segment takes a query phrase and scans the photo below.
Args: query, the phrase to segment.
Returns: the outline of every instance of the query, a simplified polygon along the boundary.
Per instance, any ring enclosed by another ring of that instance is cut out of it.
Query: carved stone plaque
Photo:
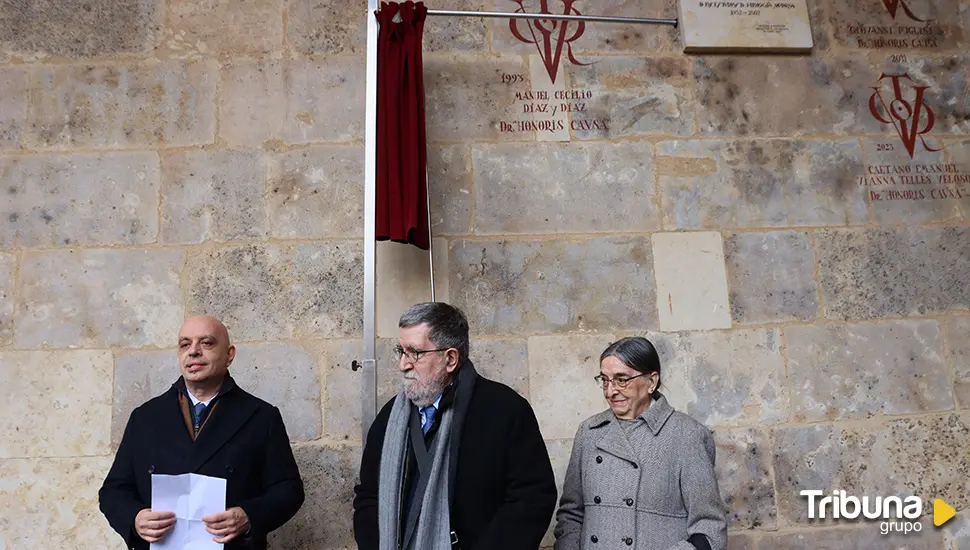
[[[813,42],[807,0],[679,0],[679,16],[682,39],[687,53],[706,52],[806,52],[812,48]]]

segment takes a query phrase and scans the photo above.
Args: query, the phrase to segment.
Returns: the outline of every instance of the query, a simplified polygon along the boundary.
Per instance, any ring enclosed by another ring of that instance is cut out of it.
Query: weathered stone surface
[[[686,232],[682,233],[656,233],[652,236],[654,267],[657,284],[657,302],[660,326],[663,331],[699,330],[731,327],[731,319],[721,234],[713,232]]]
[[[756,429],[741,429],[739,430],[718,430],[714,434],[717,447],[715,469],[721,496],[728,510],[729,529],[775,529],[777,512],[771,470],[770,442],[766,433]]]
[[[947,545],[944,550],[965,550],[970,547],[970,522],[965,515],[959,514],[946,524],[945,533],[947,541]]]
[[[970,93],[970,79],[964,69],[970,62],[970,57],[962,56],[931,57],[910,55],[906,57],[904,62],[893,62],[890,56],[882,56],[882,65],[877,67],[878,74],[907,74],[911,80],[900,79],[900,84],[910,95],[903,92],[904,97],[911,101],[915,94],[914,86],[928,86],[924,93],[925,105],[920,114],[920,131],[927,127],[929,114],[925,110],[928,105],[933,112],[935,122],[931,135],[947,134],[961,136],[970,135],[970,103],[966,99]],[[881,85],[885,104],[890,105],[895,96],[892,78],[885,78],[880,84],[874,80],[870,86]],[[884,127],[884,132],[898,136],[898,131],[891,125],[879,123]],[[954,21],[955,9],[948,12],[945,19]],[[917,143],[917,147],[921,147],[922,143]],[[871,91],[866,97],[872,96]]]
[[[28,73],[26,69],[15,67],[0,68],[0,151],[13,151],[19,149],[26,119],[28,99]],[[0,54],[0,62],[2,62],[2,54]]]
[[[465,56],[428,55],[424,57],[424,70],[426,101],[426,121],[428,141],[463,141],[467,140],[486,141],[528,140],[534,139],[533,132],[502,132],[500,123],[521,120],[532,121],[532,114],[522,114],[521,101],[516,100],[514,93],[531,90],[528,80],[529,70],[527,62],[522,57],[500,56],[473,58]],[[522,75],[526,81],[514,84],[503,84],[502,74]]]
[[[158,233],[157,211],[160,180],[159,160],[155,153],[107,153],[90,155],[13,157],[0,159],[0,188],[4,188],[6,200],[0,206],[0,247],[52,247],[100,244],[138,244],[154,242]]]
[[[728,543],[728,547],[732,550],[757,550],[757,538],[753,535],[734,532],[729,532]]]
[[[864,51],[882,50],[901,51],[929,54],[955,48],[963,36],[957,15],[959,8],[960,0],[909,0],[897,4],[878,2],[846,3],[834,0],[821,1],[823,19],[818,19],[818,23],[827,22],[832,31],[834,41],[839,45]]]
[[[706,136],[747,136],[751,135],[788,137],[819,134],[846,135],[860,133],[882,133],[882,126],[869,112],[867,99],[879,75],[863,58],[842,58],[835,60],[816,57],[702,57],[695,60],[693,75],[697,82],[698,119],[701,133]]]
[[[914,228],[855,230],[825,230],[818,233],[816,241],[826,317],[832,319],[859,319],[922,315],[970,308],[970,285],[966,284],[966,273],[970,271],[970,229],[963,227],[939,227],[935,228]]]
[[[428,185],[430,190],[432,227],[433,235],[439,236],[448,235],[467,235],[471,230],[471,212],[474,195],[474,183],[471,170],[472,160],[470,149],[467,145],[444,145],[428,144]]]
[[[284,343],[255,345],[240,345],[231,368],[231,373],[238,383],[247,391],[279,408],[290,440],[295,441],[315,440],[321,437],[322,429],[321,386],[318,373],[318,362],[314,353],[296,344]]]
[[[915,142],[918,149],[914,158],[909,157],[902,140],[895,138],[884,138],[877,140],[864,140],[863,145],[867,165],[857,179],[871,197],[872,209],[876,221],[883,225],[916,225],[929,222],[944,221],[959,218],[959,199],[949,198],[947,191],[955,186],[938,184],[938,175],[927,173],[929,167],[937,168],[944,164],[944,153],[923,150],[920,141]],[[888,168],[891,173],[878,173]],[[897,170],[909,172],[896,174]]]
[[[115,54],[144,52],[152,47],[158,32],[160,4],[151,0],[42,0],[27,2],[4,2],[0,7],[0,55],[5,51],[29,60],[52,56],[79,58]]]
[[[431,301],[430,269],[428,252],[413,246],[389,241],[382,241],[377,244],[375,272],[376,270],[376,320],[378,337],[397,339],[399,334],[398,324],[400,317],[412,304]],[[432,243],[435,268],[435,300],[449,302],[448,242],[443,239],[434,238]]]
[[[505,384],[527,399],[530,399],[530,364],[528,354],[527,341],[520,339],[488,339],[478,338],[473,335],[471,339],[471,357],[478,373],[487,378]],[[544,373],[540,376],[547,377],[555,373],[559,363],[555,362],[535,366],[537,370]]]
[[[744,233],[731,235],[725,239],[724,245],[732,318],[736,322],[744,324],[810,320],[818,316],[818,296],[817,283],[814,277],[814,254],[812,250],[810,237],[807,233],[791,231],[778,231],[763,233]]]
[[[650,149],[639,143],[588,143],[566,144],[544,143],[524,148],[519,144],[477,145],[472,150],[475,176],[476,206],[475,229],[478,234],[586,233],[616,231],[648,231],[660,229],[660,224],[655,195],[652,155]]]
[[[729,547],[733,550],[821,550],[864,549],[933,550],[941,548],[944,532],[933,527],[932,521],[923,520],[921,531],[917,533],[881,535],[879,523],[867,521],[864,526],[832,529],[812,529],[781,534],[766,534],[757,539],[749,537],[739,540],[736,547],[735,536],[731,537]],[[850,525],[859,521],[845,520]]]
[[[661,360],[661,390],[676,409],[686,413],[709,426],[727,426],[778,423],[788,419],[790,403],[787,378],[780,348],[780,332],[776,329],[748,329],[729,331],[666,333],[650,333],[645,336],[655,345]]]
[[[112,357],[108,351],[33,352],[23,351],[0,352],[0,384],[12,398],[0,405],[0,415],[5,419],[0,429],[0,458],[52,457],[104,455],[109,451],[111,399],[103,386],[111,379]]]
[[[958,189],[963,198],[959,200],[950,199],[961,206],[964,219],[970,219],[970,139],[947,143],[946,145],[947,161],[955,166],[957,177],[948,174],[944,181],[949,187]],[[968,14],[970,14],[970,8],[968,8]]]
[[[671,26],[605,24],[589,23],[581,26],[574,22],[566,26],[566,39],[574,39],[563,45],[562,56],[559,66],[564,67],[567,62],[567,46],[575,54],[664,53],[678,50],[678,32]],[[671,19],[677,19],[676,0],[665,0],[649,5],[621,0],[600,0],[594,3],[588,2],[573,3],[573,14],[622,17],[647,17]],[[529,23],[523,20],[514,23],[519,33],[528,43],[518,40],[510,29],[512,22],[506,19],[493,19],[490,23],[492,30],[492,50],[502,52],[537,53],[537,47],[533,42],[533,33],[542,45],[543,33],[533,24],[531,33]],[[518,3],[529,13],[541,13],[540,2],[533,0],[512,3],[506,0],[490,0],[492,11],[516,11]],[[548,2],[548,12],[561,15],[565,12],[564,4],[559,2]],[[552,29],[551,40],[554,56],[559,28],[546,21],[543,28]],[[581,57],[576,61],[588,63],[594,60]]]
[[[272,160],[269,190],[267,194],[272,235],[278,238],[295,238],[302,239],[347,237],[359,238],[363,230],[363,150],[359,145],[353,146],[333,145],[300,150],[281,154]]]
[[[572,90],[591,92],[592,97],[587,99],[550,102],[559,107],[564,103],[580,111],[572,113],[572,128],[579,139],[617,139],[630,136],[665,135],[689,136],[694,134],[695,122],[688,63],[685,59],[667,58],[654,59],[621,57],[606,57],[592,64],[583,66],[568,65],[566,69]],[[578,121],[608,120],[607,128],[584,129],[589,126]]]
[[[323,409],[323,433],[325,438],[333,440],[344,440],[351,444],[361,442],[362,382],[364,376],[372,376],[371,372],[364,370],[353,371],[351,367],[354,360],[363,361],[363,340],[334,340],[326,343],[323,355],[323,371],[325,375],[325,399]],[[384,405],[382,401],[378,406]]]
[[[286,88],[286,110],[283,125],[283,136],[286,143],[337,142],[355,141],[363,138],[364,114],[365,76],[364,60],[361,56],[346,57],[329,57],[325,61],[295,60],[288,63],[284,71],[284,80]]]
[[[562,488],[572,450],[573,440],[569,439],[561,439],[557,440],[546,440],[546,447],[549,455],[555,478],[559,498],[562,494]],[[552,548],[555,542],[554,529],[556,522],[555,514],[553,514],[549,528],[541,543],[540,548]]]
[[[949,360],[952,367],[954,380],[954,394],[960,406],[966,408],[970,407],[970,317],[961,317],[947,320],[945,324],[945,333],[949,351]]]
[[[215,132],[215,107],[214,102],[218,73],[217,65],[212,60],[194,63],[170,62],[135,65],[69,65],[38,67],[33,70],[31,99],[28,110],[28,124],[24,137],[25,146],[40,149],[99,148],[200,145],[213,142]]]
[[[543,437],[548,440],[572,438],[583,420],[608,408],[602,389],[597,387],[593,379],[599,372],[599,355],[615,338],[612,334],[538,336],[529,338],[528,345],[530,371],[530,401],[535,411]]]
[[[855,496],[917,496],[927,503],[938,497],[960,510],[970,502],[965,486],[970,469],[970,417],[964,413],[890,421],[886,427],[863,426],[852,428],[841,428],[833,425],[776,429],[773,437],[774,463],[779,513],[789,524],[831,523],[831,520],[807,519],[807,499],[798,495],[801,490],[821,490],[829,494],[837,488]]]
[[[250,151],[214,151],[189,150],[165,154],[161,158],[163,182],[161,217],[161,241],[168,243],[201,243],[208,240],[221,241],[265,237],[267,233],[267,213],[263,203],[266,180],[266,166],[262,153]]]
[[[282,47],[283,31],[282,0],[168,0],[166,25],[160,50],[162,55],[177,57],[198,57],[224,54],[260,55],[279,51]]]
[[[452,301],[466,313],[473,331],[491,334],[522,334],[578,330],[641,330],[657,327],[653,271],[654,265],[650,243],[646,239],[633,237],[614,237],[579,241],[452,241],[450,251],[450,293]]]
[[[268,61],[260,63],[240,62],[232,63],[224,67],[221,76],[219,111],[219,136],[231,146],[257,147],[282,137],[287,104],[284,81],[284,64],[279,61]]]
[[[322,54],[328,55],[362,53],[366,50],[366,5],[363,10],[359,5],[341,0],[286,0],[287,27],[286,40],[292,49],[303,55]]]
[[[824,326],[792,326],[785,329],[786,343],[792,387],[792,406],[795,421],[813,421],[870,417],[881,414],[889,415],[950,410],[954,404],[945,360],[943,356],[943,343],[937,321],[894,321],[875,324]]]
[[[0,254],[0,347],[8,345],[12,342],[14,334],[14,321],[16,297],[15,292],[17,264],[17,257],[12,254]]]
[[[377,388],[378,392],[377,407],[378,411],[402,390],[404,381],[397,362],[394,358],[393,349],[398,342],[398,338],[396,334],[394,338],[379,338],[376,343],[377,369],[378,373]]]
[[[269,545],[282,550],[334,550],[354,547],[352,516],[353,486],[358,475],[361,448],[354,446],[338,447],[316,446],[301,446],[293,449],[305,485],[306,495],[305,503],[295,517],[270,536]]]
[[[184,264],[183,252],[173,250],[128,250],[100,250],[66,251],[25,254],[21,268],[23,286],[15,327],[15,344],[19,347],[97,347],[116,346],[133,347],[170,345],[182,322],[184,314],[178,275]]]
[[[52,548],[73,548],[81,544],[86,547],[110,550],[122,550],[126,547],[123,541],[110,527],[99,510],[97,493],[111,464],[110,457],[81,457],[73,458],[9,460],[0,460],[0,507],[5,511],[0,523],[0,546],[22,550],[46,550]]]
[[[167,392],[180,375],[176,346],[177,332],[170,335],[171,350],[142,352],[123,352],[116,355],[114,363],[113,396],[111,427],[111,443],[114,450],[119,445],[131,413],[136,408],[150,399]]]
[[[780,227],[865,224],[868,220],[866,190],[856,183],[862,168],[861,149],[856,141],[819,141],[760,140],[756,141],[682,141],[662,142],[657,145],[657,164],[673,166],[661,171],[660,179],[661,191],[665,229]],[[697,166],[680,167],[677,162],[685,159],[707,161]]]
[[[362,322],[362,254],[358,243],[341,242],[324,245],[303,244],[290,246],[270,245],[252,245],[227,247],[205,252],[187,265],[188,312],[193,313],[208,313],[221,319],[232,328],[234,337],[241,341],[296,338],[306,336],[336,338],[360,334]]]
[[[489,42],[487,20],[483,18],[473,17],[441,17],[431,16],[425,21],[423,39],[423,48],[425,52],[462,51],[478,51],[485,52],[489,50]],[[440,9],[470,11],[488,11],[489,0],[432,0],[425,3],[429,9]]]

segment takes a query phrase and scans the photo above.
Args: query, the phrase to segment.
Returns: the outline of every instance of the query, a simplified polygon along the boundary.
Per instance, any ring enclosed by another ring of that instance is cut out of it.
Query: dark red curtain
[[[376,239],[413,244],[422,249],[429,249],[426,169],[427,161],[422,52],[422,36],[427,10],[422,2],[416,3],[410,1],[402,3],[382,2],[378,18],[380,28],[378,42],[378,95],[377,124]]]

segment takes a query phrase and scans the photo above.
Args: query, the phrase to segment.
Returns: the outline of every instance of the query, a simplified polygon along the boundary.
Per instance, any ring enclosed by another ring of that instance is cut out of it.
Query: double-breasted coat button
[[[593,498],[595,504],[600,504],[601,502],[601,498],[598,496],[594,496],[594,500]]]
[[[638,469],[638,465],[639,464],[633,463],[633,465],[632,465],[634,469]]]
[[[632,506],[634,504],[634,500],[631,498],[627,498],[626,500],[625,498],[625,502],[628,506]]]
[[[596,535],[592,535],[590,539],[592,543],[596,543],[598,542],[598,538]]]
[[[595,460],[596,460],[596,463],[600,464],[601,462],[602,464],[603,460],[602,456],[597,456]]]
[[[624,541],[625,542],[627,546],[632,546],[633,542],[633,540],[631,537],[627,537]]]
[[[151,465],[148,470],[149,475],[150,474],[153,474],[155,471],[155,466],[153,465]]]
[[[233,465],[227,464],[225,467],[226,472],[230,474],[233,473],[234,470],[232,466]]]

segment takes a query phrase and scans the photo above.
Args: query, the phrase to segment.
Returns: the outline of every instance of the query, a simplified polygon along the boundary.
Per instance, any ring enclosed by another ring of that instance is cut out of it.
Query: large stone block
[[[166,392],[180,375],[176,345],[178,336],[176,332],[170,335],[171,350],[140,352],[123,352],[116,355],[114,363],[113,394],[111,429],[111,443],[114,450],[119,445],[132,411],[147,401]]]
[[[138,65],[68,65],[37,67],[32,72],[31,93],[24,143],[28,148],[45,149],[146,147],[201,145],[211,143],[215,136],[215,95],[219,72],[214,60],[193,63],[173,61]]]
[[[250,151],[215,151],[187,150],[163,155],[161,159],[163,178],[161,218],[161,240],[166,243],[201,243],[208,240],[221,241],[265,237],[267,233],[267,212],[263,203],[266,181],[266,165],[262,153]]]
[[[135,347],[171,345],[182,322],[184,313],[179,278],[185,260],[181,251],[160,249],[151,250],[117,249],[26,253],[21,268],[23,288],[15,324],[15,344],[22,348],[46,346],[57,347],[105,347],[112,346]]]
[[[364,115],[365,75],[364,59],[359,56],[329,57],[324,61],[296,60],[287,63],[284,70],[284,80],[286,88],[286,109],[283,124],[283,138],[288,143],[295,144],[317,142],[348,142],[363,139]]]
[[[522,114],[521,100],[517,102],[515,95],[517,91],[530,90],[529,79],[524,75],[530,75],[527,61],[520,57],[506,56],[479,56],[429,55],[424,57],[424,71],[426,98],[426,116],[427,136],[429,141],[487,141],[532,140],[534,136],[533,132],[503,132],[500,122],[505,121],[523,120],[532,121],[532,114]],[[523,75],[524,83],[514,85],[503,83],[503,75]]]
[[[573,110],[571,127],[578,139],[618,139],[623,137],[660,135],[692,136],[695,129],[695,121],[688,62],[684,59],[658,58],[605,57],[591,64],[582,66],[568,65],[566,69],[573,92],[588,92],[588,99],[551,102],[555,106],[568,105]],[[608,121],[605,128],[580,123],[584,121]]]
[[[557,44],[562,46],[560,68],[570,61],[567,56],[571,53],[581,56],[575,60],[580,63],[596,62],[580,54],[592,54],[643,53],[654,54],[678,51],[678,33],[672,26],[589,23],[584,24],[573,22],[566,24],[564,42],[558,42],[560,27],[549,21],[532,23],[531,28],[528,21],[521,20],[514,23],[507,19],[494,19],[490,22],[492,29],[492,50],[500,52],[537,53],[536,39],[543,45],[544,36],[537,24],[543,28],[552,30],[550,37],[551,51],[541,50],[545,55],[554,56]],[[622,0],[600,0],[596,2],[568,2],[572,7],[572,15],[579,13],[583,15],[641,18],[645,17],[674,19],[678,17],[676,0],[665,0],[648,5]],[[492,11],[519,11],[515,5],[521,6],[527,13],[542,13],[541,5],[548,5],[548,13],[563,15],[566,10],[566,2],[541,2],[537,0],[527,0],[512,2],[505,0],[490,0]],[[513,25],[523,40],[516,37],[512,30]]]
[[[109,453],[111,415],[111,397],[105,390],[105,384],[111,380],[112,357],[109,351],[42,352],[8,351],[0,353],[0,383],[10,397],[0,405],[0,415],[5,419],[0,430],[0,458],[55,457],[103,455]]]
[[[540,336],[529,338],[528,345],[530,384],[530,400],[535,411],[544,439],[571,439],[583,420],[608,408],[602,389],[597,387],[592,378],[599,373],[599,355],[616,337],[609,334],[572,334],[570,335]]]
[[[14,322],[16,298],[15,290],[16,288],[17,256],[10,254],[0,254],[0,347],[7,346],[13,341],[14,333]]]
[[[219,136],[231,146],[259,147],[268,142],[282,138],[287,105],[284,80],[284,63],[279,61],[256,62],[232,62],[224,67],[221,76],[219,111]]]
[[[748,329],[729,331],[666,333],[651,333],[646,335],[656,347],[661,359],[661,390],[675,408],[710,426],[728,426],[778,423],[788,419],[790,404],[787,377],[780,347],[781,343],[780,332],[776,329]]]
[[[527,399],[530,399],[530,365],[526,340],[520,339],[485,339],[472,336],[470,354],[478,373],[487,378],[505,384]],[[537,366],[537,370],[543,370],[547,372],[554,369],[559,364],[556,360],[552,365],[544,366]]]
[[[198,57],[218,55],[261,55],[281,51],[283,36],[282,0],[167,0],[167,19],[160,49],[160,54],[175,57]]]
[[[269,545],[282,550],[336,550],[354,547],[352,502],[354,498],[353,488],[359,473],[361,448],[356,446],[336,447],[309,445],[294,448],[294,453],[305,485],[306,495],[305,503],[295,517],[270,536]]]
[[[0,159],[0,188],[4,189],[6,199],[0,207],[0,247],[52,247],[106,244],[138,244],[155,242],[158,232],[158,202],[160,179],[159,159],[155,153],[106,153],[89,155],[9,157]]]
[[[20,142],[24,129],[27,113],[29,82],[27,69],[18,67],[8,67],[0,69],[0,151],[14,151],[20,149]],[[0,61],[2,61],[2,54],[0,54]],[[4,9],[1,5],[0,10]]]
[[[705,136],[773,136],[788,137],[823,134],[852,135],[859,133],[883,133],[882,125],[869,113],[868,98],[879,76],[864,58],[829,59],[817,57],[699,57],[694,62],[693,76],[697,81],[698,118],[701,134]]]
[[[472,176],[472,156],[468,145],[452,145],[430,144],[428,148],[428,184],[430,191],[432,229],[433,235],[439,236],[448,235],[466,235],[471,232],[472,222],[472,205],[474,201],[474,180]]]
[[[924,513],[934,498],[939,498],[959,509],[965,508],[970,501],[965,485],[970,471],[970,416],[965,413],[893,420],[885,426],[865,425],[842,427],[830,425],[777,429],[774,433],[773,452],[779,514],[789,524],[827,524],[833,521],[807,518],[807,499],[798,494],[803,490],[820,490],[828,494],[838,489],[855,496],[917,496],[924,500]]]
[[[717,449],[715,469],[721,496],[727,508],[730,529],[774,529],[776,524],[776,515],[775,496],[771,471],[771,450],[769,438],[765,432],[755,429],[741,429],[739,430],[719,430],[714,433]]]
[[[232,329],[234,337],[241,341],[300,338],[306,336],[334,338],[356,335],[362,330],[362,254],[358,243],[341,242],[332,244],[266,245],[233,246],[208,251],[187,266],[186,278],[188,299],[187,310],[192,313],[207,313],[220,318]]]
[[[752,324],[793,321],[804,321],[816,318],[819,312],[817,283],[814,276],[815,261],[809,234],[795,231],[777,231],[764,233],[743,233],[731,235],[725,240],[724,245],[732,320],[744,324]]]
[[[303,55],[321,54],[328,55],[362,53],[366,50],[366,7],[343,0],[286,0],[285,10],[287,18],[286,40],[292,49]]]
[[[560,439],[558,440],[547,440],[546,445],[555,477],[558,494],[557,501],[562,494],[562,490],[572,450],[573,440],[569,439]],[[553,548],[555,542],[554,529],[556,522],[556,517],[554,513],[549,527],[541,543],[540,548]]]
[[[910,158],[901,139],[884,137],[876,140],[863,140],[864,154],[867,162],[863,173],[859,174],[859,181],[871,198],[872,209],[875,220],[882,225],[917,225],[932,222],[954,220],[960,217],[959,199],[950,198],[946,190],[955,186],[937,184],[939,180],[937,174],[927,174],[928,168],[937,169],[944,164],[944,151],[924,151],[920,142],[916,142],[915,156]],[[966,198],[970,205],[970,195]]]
[[[97,493],[111,464],[109,457],[76,457],[52,459],[0,460],[0,506],[4,511],[4,517],[0,521],[0,544],[5,548],[24,550],[46,550],[52,548],[74,548],[83,547],[110,550],[122,550],[126,548],[122,539],[110,527],[99,510]]]
[[[377,244],[376,257],[376,313],[377,337],[397,339],[399,334],[398,323],[401,315],[413,304],[431,301],[431,268],[428,252],[411,245],[386,241],[382,241]],[[434,297],[436,301],[449,302],[450,298],[448,276],[448,243],[444,239],[434,238],[432,242],[432,258],[434,262]]]
[[[970,317],[959,317],[945,321],[945,337],[948,343],[949,359],[953,373],[954,385],[954,394],[961,408],[970,408]]]
[[[839,229],[819,231],[816,240],[825,314],[828,319],[858,319],[926,315],[970,308],[970,285],[966,285],[966,274],[970,269],[970,229],[963,227],[934,227],[855,230]]]
[[[489,48],[489,40],[487,19],[478,17],[445,17],[429,16],[424,24],[423,47],[425,52],[462,51],[474,51],[487,52]],[[488,11],[490,2],[486,0],[430,0],[424,3],[431,9],[441,9],[467,11]]]
[[[915,86],[928,86],[923,95],[924,105],[919,114],[919,121],[914,120],[917,113],[914,108],[912,120],[920,124],[918,131],[924,131],[928,126],[930,115],[928,111],[932,109],[934,122],[932,130],[926,137],[943,134],[965,136],[970,133],[970,102],[966,99],[970,93],[970,79],[964,69],[970,62],[970,58],[964,55],[935,57],[910,55],[904,57],[905,61],[899,62],[893,61],[891,56],[883,56],[881,64],[876,67],[878,75],[908,75],[909,79],[899,79],[903,97],[911,102],[916,93]],[[890,106],[895,98],[893,78],[885,78],[879,84],[874,80],[870,87],[881,86],[885,106]],[[880,122],[885,132],[897,136],[899,131],[894,126]],[[873,94],[867,90],[866,100]],[[949,0],[940,3],[945,4],[956,0]]]
[[[682,141],[662,142],[657,145],[657,163],[665,167],[660,176],[665,229],[696,229],[841,225],[865,224],[868,220],[866,190],[856,183],[862,168],[861,149],[856,141],[757,140],[753,141]]]
[[[675,233],[656,233],[652,236],[654,267],[657,284],[657,304],[661,330],[666,331],[699,330],[731,327],[724,257],[721,234],[713,232],[679,232]]]
[[[786,327],[785,334],[791,380],[793,413],[795,421],[817,421],[950,410],[954,405],[939,326],[936,320],[924,321],[896,321],[873,324],[822,326],[807,325]]]
[[[325,390],[323,430],[324,437],[331,440],[343,440],[353,444],[361,442],[361,420],[363,395],[362,388],[363,378],[374,374],[368,370],[353,371],[351,367],[354,360],[363,361],[363,342],[359,340],[333,340],[327,342],[323,354],[323,366],[325,374]],[[381,402],[376,404],[375,408],[385,404]]]
[[[5,2],[0,5],[0,55],[5,51],[28,60],[40,59],[49,56],[76,58],[146,52],[154,45],[159,29],[159,14],[165,5],[151,0],[35,0],[28,2]]]
[[[363,231],[363,149],[359,146],[333,145],[282,153],[271,161],[269,190],[267,194],[272,237],[303,239],[328,238],[359,238]]]
[[[944,530],[947,541],[947,545],[944,550],[967,550],[970,546],[970,522],[965,515],[958,515],[949,522]]]
[[[477,234],[589,233],[617,231],[642,232],[660,229],[660,223],[655,194],[652,153],[649,147],[639,143],[585,143],[569,144],[543,143],[524,148],[519,144],[477,145],[472,150],[475,177],[476,205],[475,229]]]
[[[449,255],[450,293],[453,303],[465,311],[473,331],[490,334],[522,334],[582,330],[643,330],[657,327],[653,271],[654,265],[650,243],[646,239],[634,237],[614,237],[576,241],[452,241]]]
[[[827,23],[831,29],[834,42],[843,47],[865,51],[905,51],[915,53],[930,54],[957,48],[965,31],[961,27],[958,16],[960,0],[908,0],[904,2],[869,2],[847,3],[836,0],[824,0],[820,2],[823,19],[818,20],[819,24]]]

